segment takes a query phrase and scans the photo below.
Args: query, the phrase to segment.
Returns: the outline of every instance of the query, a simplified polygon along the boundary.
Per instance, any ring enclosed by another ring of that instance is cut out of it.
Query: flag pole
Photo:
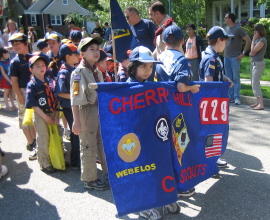
[[[115,81],[116,82],[118,82],[117,72],[116,65],[116,52],[115,45],[114,32],[113,28],[111,28],[112,40],[113,54],[114,67]]]

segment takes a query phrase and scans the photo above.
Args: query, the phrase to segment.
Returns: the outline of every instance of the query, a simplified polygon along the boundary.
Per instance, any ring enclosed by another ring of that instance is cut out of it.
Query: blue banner
[[[130,49],[133,49],[134,46],[137,45],[136,39],[134,37],[130,29],[130,27],[117,1],[118,0],[110,0],[111,18],[112,30],[113,28],[114,34],[114,38],[116,55],[116,59],[120,62],[122,62],[126,56],[126,52]]]
[[[183,93],[178,93],[174,82],[150,82],[148,83],[110,83],[98,84],[98,95],[101,130],[108,169],[110,183],[119,216],[133,212],[144,210],[169,204],[177,200],[177,192],[183,192],[189,190],[199,183],[215,175],[219,170],[216,164],[217,160],[224,152],[227,144],[229,126],[228,122],[229,102],[228,93],[229,83],[215,82],[200,82],[200,92],[193,94],[189,92]]]

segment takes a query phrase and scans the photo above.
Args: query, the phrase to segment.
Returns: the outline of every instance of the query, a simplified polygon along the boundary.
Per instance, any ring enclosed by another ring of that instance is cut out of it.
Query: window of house
[[[31,21],[31,25],[34,26],[38,25],[37,24],[37,20],[36,15],[32,15],[31,13],[30,17]]]
[[[51,25],[62,25],[62,19],[61,15],[50,15]]]
[[[68,5],[68,0],[62,0],[63,5]]]
[[[257,6],[258,0],[253,0],[253,17],[260,17],[260,6]]]

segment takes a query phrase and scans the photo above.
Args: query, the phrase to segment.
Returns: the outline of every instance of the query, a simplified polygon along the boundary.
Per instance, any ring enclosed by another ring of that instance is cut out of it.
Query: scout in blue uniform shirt
[[[25,92],[27,84],[30,80],[31,73],[29,70],[28,59],[25,55],[29,53],[28,44],[28,40],[27,36],[21,33],[17,33],[12,35],[9,39],[14,49],[17,53],[16,57],[11,60],[9,71],[9,75],[11,78],[13,88],[17,96],[18,102],[18,113],[19,123],[20,129],[22,129],[27,140],[27,150],[31,151],[29,159],[36,159],[35,146],[36,148],[35,137],[35,130],[33,126],[21,125],[24,118],[25,110]]]
[[[191,76],[190,63],[183,55],[180,51],[184,42],[184,36],[182,31],[179,27],[175,25],[171,25],[164,30],[162,34],[162,39],[167,48],[164,52],[162,52],[158,58],[163,64],[157,64],[156,68],[156,72],[158,81],[175,81],[177,84],[177,88],[179,92],[183,92],[190,91],[194,93],[198,92],[200,85],[194,85],[190,86],[189,83]]]
[[[130,63],[129,57],[131,50],[129,50],[126,52],[126,56],[125,56],[123,61],[121,62],[119,66],[117,75],[118,79],[118,82],[126,82],[128,78],[128,73],[127,75],[128,71],[127,70]]]
[[[62,64],[63,63],[61,59],[60,58],[59,53],[59,49],[61,45],[60,39],[58,35],[56,34],[50,34],[46,40],[50,49],[51,50],[47,53],[50,62],[48,67],[52,70],[54,77],[57,77],[57,75]]]
[[[206,38],[208,38],[208,43],[209,45],[203,53],[203,58],[200,63],[199,72],[199,77],[201,81],[226,81],[233,82],[225,75],[224,74],[224,67],[222,62],[220,58],[219,52],[223,52],[226,45],[226,41],[228,40],[228,36],[225,30],[219,26],[215,26],[211,28],[207,34]],[[233,84],[230,85],[233,86]]]
[[[153,68],[154,63],[159,63],[159,61],[156,61],[151,51],[146,47],[142,46],[138,46],[131,52],[129,57],[130,61],[130,64],[128,68],[128,73],[129,77],[127,81],[128,82],[147,82],[148,77],[152,74]],[[148,209],[150,210],[145,210],[140,212],[139,214],[141,217],[151,219],[152,214],[156,216],[155,220],[156,219],[161,219],[161,216],[159,212],[155,209]],[[180,207],[177,203],[173,203],[167,205],[163,207],[164,213],[171,213],[178,214],[180,211]]]
[[[68,123],[70,128],[72,128],[73,122],[73,118],[71,106],[70,95],[70,81],[71,73],[75,70],[74,65],[79,62],[79,53],[75,45],[71,43],[63,44],[60,48],[59,54],[61,58],[64,62],[62,65],[58,74],[56,85],[56,93],[60,102],[61,107],[63,108],[63,112]],[[71,149],[70,158],[71,168],[76,169],[80,169],[80,151],[79,136],[71,132],[70,139],[71,137]]]
[[[29,66],[30,70],[34,76],[32,77],[31,81],[27,84],[26,95],[26,100],[25,107],[34,109],[35,118],[34,121],[34,125],[36,129],[37,137],[37,149],[38,161],[40,165],[42,171],[49,173],[55,172],[55,170],[52,166],[49,155],[49,133],[48,124],[58,124],[58,120],[59,114],[56,110],[57,104],[57,100],[53,94],[55,87],[55,82],[53,79],[45,77],[46,69],[46,58],[41,56],[34,56],[29,59]]]
[[[222,62],[219,56],[219,52],[223,52],[223,49],[224,51],[226,44],[227,39],[228,41],[228,35],[224,29],[218,26],[213,26],[209,31],[206,36],[207,39],[208,37],[208,43],[209,45],[203,53],[203,57],[200,63],[199,70],[199,77],[201,81],[209,81],[207,82],[216,81],[226,81],[231,82],[230,88],[234,85],[232,81],[225,75],[224,74],[224,67]],[[219,159],[217,161],[218,168],[227,167],[227,161]]]

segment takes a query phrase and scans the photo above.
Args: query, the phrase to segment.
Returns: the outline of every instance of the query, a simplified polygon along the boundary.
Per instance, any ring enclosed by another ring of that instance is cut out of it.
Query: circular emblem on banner
[[[163,141],[163,142],[168,140],[169,138],[168,139],[169,133],[169,128],[168,124],[169,124],[168,120],[166,116],[160,116],[156,121],[155,126],[156,134],[159,140]]]
[[[136,134],[132,133],[128,133],[122,137],[118,144],[118,154],[123,161],[128,162],[132,162],[136,160],[140,154],[141,150],[141,147],[140,142]]]

